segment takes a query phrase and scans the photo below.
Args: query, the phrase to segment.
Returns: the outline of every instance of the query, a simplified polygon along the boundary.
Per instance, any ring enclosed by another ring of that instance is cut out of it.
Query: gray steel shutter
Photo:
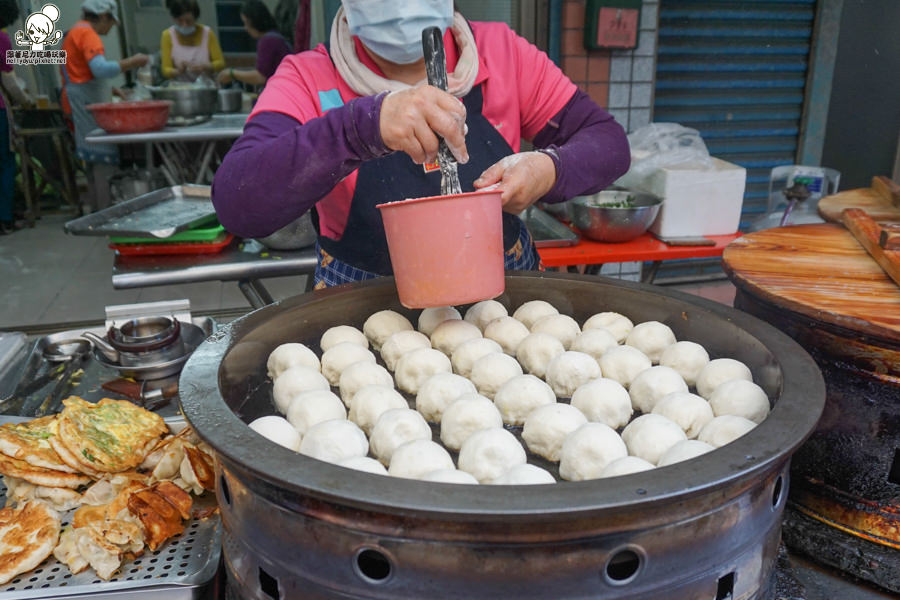
[[[679,123],[699,130],[712,155],[748,168],[741,227],[765,212],[769,172],[774,166],[795,164],[815,11],[815,0],[751,0],[729,1],[661,0],[654,112],[654,121]]]

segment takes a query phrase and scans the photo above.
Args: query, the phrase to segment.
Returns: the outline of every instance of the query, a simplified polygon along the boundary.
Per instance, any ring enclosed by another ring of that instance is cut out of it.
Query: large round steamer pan
[[[690,461],[647,472],[610,479],[541,486],[467,486],[403,480],[348,470],[299,455],[268,442],[245,426],[251,419],[275,412],[265,366],[268,355],[280,343],[299,340],[318,351],[318,339],[328,327],[339,324],[361,325],[371,313],[390,307],[415,320],[417,313],[400,306],[392,279],[385,278],[291,298],[240,318],[204,342],[192,355],[180,378],[183,412],[197,431],[218,452],[218,496],[226,532],[225,555],[229,576],[239,595],[248,598],[626,598],[633,599],[726,598],[766,598],[778,543],[791,454],[811,432],[823,408],[825,391],[821,375],[810,357],[791,339],[750,315],[698,298],[647,286],[574,275],[525,273],[508,276],[501,301],[511,309],[528,300],[544,299],[581,322],[598,311],[620,311],[636,321],[659,320],[671,326],[678,338],[702,343],[713,357],[733,357],[747,363],[757,381],[775,401],[770,417],[734,443]]]

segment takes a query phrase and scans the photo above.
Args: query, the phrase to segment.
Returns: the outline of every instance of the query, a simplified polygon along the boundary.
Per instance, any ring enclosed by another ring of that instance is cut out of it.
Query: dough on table
[[[480,483],[490,483],[514,466],[526,463],[526,452],[514,435],[501,427],[479,430],[467,438],[460,449],[458,461],[458,469],[472,474]]]
[[[654,366],[639,373],[633,380],[629,388],[632,404],[635,410],[646,414],[652,412],[657,402],[663,397],[671,393],[681,392],[688,393],[688,386],[679,373],[670,367],[660,366]]]
[[[559,462],[563,441],[568,434],[587,423],[586,417],[576,408],[567,404],[557,403],[540,407],[531,412],[525,422],[523,429],[522,436],[530,451],[547,459],[554,462]]]
[[[625,345],[612,348],[601,357],[599,363],[603,376],[617,381],[627,389],[638,374],[652,366],[651,360],[639,350],[633,347]]]
[[[479,359],[488,354],[496,352],[503,353],[502,347],[496,341],[486,338],[478,338],[464,342],[458,346],[456,348],[451,356],[451,364],[454,372],[466,378],[470,376],[473,365]]]
[[[555,337],[546,333],[531,333],[518,344],[515,355],[525,371],[541,378],[545,377],[547,365],[555,358],[566,351],[562,343]]]
[[[602,423],[614,429],[624,427],[630,420],[633,414],[633,407],[628,391],[620,384],[614,380],[606,378],[598,378],[580,386],[573,394],[571,398],[571,405],[580,410],[590,422]]]
[[[638,417],[625,427],[622,433],[622,437],[628,449],[629,454],[643,459],[655,465],[666,451],[678,442],[687,439],[686,435],[679,425],[667,418],[657,414],[646,414]]]
[[[599,364],[599,359],[610,349],[617,347],[618,343],[615,337],[607,330],[603,328],[583,330],[573,341],[570,349],[588,354],[595,358]]]
[[[464,318],[467,321],[477,326],[483,332],[487,324],[499,317],[508,316],[508,312],[505,306],[496,300],[486,300],[473,304],[466,312]]]
[[[462,376],[450,373],[438,373],[427,379],[420,387],[416,399],[415,408],[428,422],[439,423],[443,413],[447,406],[464,394],[476,394],[477,390],[474,384],[469,380]]]
[[[552,474],[544,469],[532,464],[524,463],[512,467],[490,482],[495,485],[526,485],[555,484],[556,481]]]
[[[730,415],[741,416],[757,424],[761,423],[767,416],[770,410],[769,400],[764,390],[755,383],[742,379],[735,379],[723,383],[717,386],[709,398],[709,403],[715,416]]]
[[[449,452],[438,444],[430,440],[415,440],[401,445],[394,450],[388,472],[389,476],[413,479],[421,479],[425,475],[437,470],[456,469]]]
[[[452,450],[459,450],[467,438],[475,432],[486,428],[502,427],[503,423],[499,410],[490,399],[478,394],[464,394],[447,406],[443,413],[440,423],[440,439],[445,446]]]
[[[661,415],[673,421],[680,426],[689,439],[696,439],[703,427],[715,417],[709,402],[696,394],[685,392],[676,392],[665,396],[659,400],[653,408],[652,413]]]
[[[393,378],[387,370],[379,364],[364,360],[346,367],[341,374],[338,385],[341,399],[347,407],[351,406],[353,397],[359,389],[371,385],[380,385],[393,387],[394,383]]]
[[[750,369],[743,363],[737,360],[728,358],[718,358],[710,361],[699,373],[696,383],[697,393],[701,396],[709,400],[716,387],[725,382],[736,379],[743,379],[749,381],[753,381],[752,375]]]
[[[422,348],[432,348],[431,341],[425,334],[420,332],[411,330],[404,330],[393,334],[382,344],[381,351],[381,356],[384,361],[387,368],[391,371],[395,371],[397,363],[402,356],[410,351]]]
[[[354,456],[338,462],[338,466],[379,475],[387,475],[387,469],[381,463],[376,460],[366,456]]]
[[[533,375],[528,374],[514,377],[501,386],[494,397],[494,402],[499,410],[504,422],[509,425],[522,425],[531,411],[538,407],[556,402],[556,396],[552,388],[542,380]]]
[[[297,395],[291,402],[286,413],[286,420],[302,435],[312,426],[321,422],[334,419],[346,419],[347,415],[345,407],[340,398],[330,391],[322,390],[314,390]]]
[[[283,372],[275,380],[273,384],[273,398],[277,410],[283,414],[286,412],[293,398],[305,392],[315,390],[322,390],[329,391],[331,387],[328,380],[317,370],[304,366],[299,365],[290,368]]]
[[[668,347],[676,343],[676,338],[671,329],[666,325],[657,321],[648,321],[637,324],[628,335],[625,341],[625,344],[636,348],[642,351],[655,364],[659,362],[662,352]]]
[[[395,449],[405,443],[417,440],[432,440],[432,430],[421,414],[410,408],[395,408],[383,412],[377,420],[371,432],[369,443],[370,451],[380,462],[388,466]]]
[[[600,475],[601,478],[613,477],[626,475],[654,469],[654,465],[641,458],[633,456],[627,456],[610,462],[603,470]]]
[[[585,331],[598,328],[607,330],[616,339],[619,344],[623,343],[634,327],[633,323],[628,317],[616,312],[602,312],[594,315],[585,321],[582,328]]]
[[[319,423],[309,428],[300,445],[299,453],[327,462],[336,464],[353,457],[364,457],[368,451],[368,442],[364,433],[357,425],[350,421],[342,419],[336,419]]]
[[[614,460],[628,456],[628,451],[624,442],[617,432],[607,425],[600,423],[586,423],[566,436],[561,447],[559,472],[561,478],[570,481],[579,481],[599,478],[605,467]]]
[[[407,318],[393,310],[381,310],[369,316],[364,323],[363,332],[376,351],[379,351],[383,343],[393,334],[399,331],[406,330],[414,330],[413,326]]]
[[[438,350],[430,348],[420,348],[406,353],[400,357],[397,363],[395,373],[395,380],[398,387],[409,394],[417,394],[421,385],[432,376],[438,373],[452,373],[452,368],[449,358],[443,353]]]
[[[750,431],[757,426],[755,423],[743,417],[731,415],[722,415],[715,418],[705,425],[698,435],[697,439],[718,448],[732,442]]]
[[[250,428],[264,437],[275,443],[295,452],[300,448],[301,440],[302,436],[287,420],[279,416],[263,416],[249,423]]]
[[[458,310],[454,307],[447,306],[443,307],[424,308],[418,318],[417,325],[420,332],[429,337],[436,327],[447,320],[458,320],[462,318]]]
[[[679,341],[663,350],[659,360],[659,365],[671,367],[678,372],[689,386],[694,386],[701,370],[708,364],[710,359],[706,350],[698,343],[687,341]]]
[[[495,341],[502,347],[503,352],[511,356],[516,356],[518,346],[530,333],[529,328],[513,317],[505,316],[496,319],[487,324],[484,330],[484,337]]]
[[[360,389],[356,394],[350,407],[348,418],[362,429],[366,434],[370,434],[378,418],[386,411],[398,408],[408,408],[408,404],[405,398],[391,386],[379,385],[370,385]]]
[[[324,332],[320,339],[320,348],[323,353],[340,342],[346,342],[355,343],[363,347],[368,348],[369,344],[368,340],[362,331],[353,326],[345,325],[332,326]]]
[[[547,367],[545,378],[557,396],[564,398],[571,397],[577,388],[602,375],[601,369],[596,360],[590,355],[575,351],[567,351],[552,360]]]
[[[299,365],[306,366],[315,370],[320,370],[320,361],[317,355],[309,348],[303,344],[299,343],[286,343],[278,346],[271,352],[267,360],[267,374],[273,380],[290,367]]]
[[[664,453],[660,459],[657,466],[661,467],[673,464],[694,458],[715,449],[714,447],[707,443],[694,439],[689,439],[677,443]]]
[[[531,333],[545,333],[557,338],[563,345],[566,350],[570,349],[572,344],[577,336],[581,333],[581,329],[577,322],[570,316],[561,314],[543,316],[534,322],[530,329]]]
[[[460,345],[466,341],[483,337],[480,329],[476,326],[464,320],[456,319],[443,322],[436,327],[431,335],[431,343],[434,348],[441,351],[449,358],[455,349]]]
[[[526,326],[530,330],[536,321],[545,316],[559,314],[559,310],[546,301],[538,300],[534,300],[525,302],[515,310],[512,316]]]
[[[458,484],[463,484],[476,485],[479,483],[476,478],[467,472],[456,469],[440,469],[424,474],[420,479],[424,481]]]
[[[503,353],[492,353],[480,358],[473,366],[470,378],[480,394],[492,399],[501,386],[514,377],[523,374],[521,366],[513,357]]]
[[[321,362],[322,369],[322,373],[333,387],[339,384],[340,377],[343,370],[352,364],[361,361],[376,362],[375,355],[369,350],[357,344],[350,342],[342,342],[332,347],[323,354]]]

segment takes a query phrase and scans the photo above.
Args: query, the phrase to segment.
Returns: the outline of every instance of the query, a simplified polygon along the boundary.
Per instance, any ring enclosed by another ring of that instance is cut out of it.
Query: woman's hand
[[[466,111],[464,105],[455,97],[430,85],[425,85],[391,93],[383,99],[380,116],[380,131],[385,145],[390,149],[407,153],[418,164],[436,161],[439,143],[436,133],[443,137],[458,162],[463,163],[468,162],[468,154],[465,144],[465,125]]]
[[[187,69],[189,73],[194,74],[199,74],[205,72],[212,72],[212,64],[209,62],[204,62],[202,63],[192,63],[188,65]]]
[[[552,158],[541,152],[525,152],[506,156],[483,172],[479,178],[474,181],[474,188],[481,189],[495,184],[502,192],[503,211],[514,214],[520,213],[551,190],[556,181],[556,168]]]
[[[216,78],[219,84],[226,85],[232,82],[233,80],[230,74],[230,69],[224,69],[218,73]]]
[[[149,55],[138,53],[124,59],[119,63],[123,70],[128,70],[145,66],[149,61]]]

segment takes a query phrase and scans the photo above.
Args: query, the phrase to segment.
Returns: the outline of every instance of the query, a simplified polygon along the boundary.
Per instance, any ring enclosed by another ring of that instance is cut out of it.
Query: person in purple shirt
[[[0,82],[3,88],[3,96],[0,96],[0,235],[10,233],[15,230],[13,209],[16,166],[15,156],[10,147],[8,117],[6,112],[12,108],[5,105],[4,96],[19,105],[30,106],[32,102],[29,96],[19,88],[12,65],[6,62],[6,51],[11,49],[11,40],[5,32],[0,31]],[[0,29],[6,28],[18,18],[19,10],[15,0],[0,0]]]
[[[274,73],[284,56],[292,52],[287,40],[277,31],[277,25],[265,4],[259,0],[246,0],[241,7],[240,14],[245,29],[251,37],[257,40],[257,58],[255,68],[251,69],[225,69],[218,74],[218,81],[223,84],[227,84],[233,81],[254,85],[263,85]]]

